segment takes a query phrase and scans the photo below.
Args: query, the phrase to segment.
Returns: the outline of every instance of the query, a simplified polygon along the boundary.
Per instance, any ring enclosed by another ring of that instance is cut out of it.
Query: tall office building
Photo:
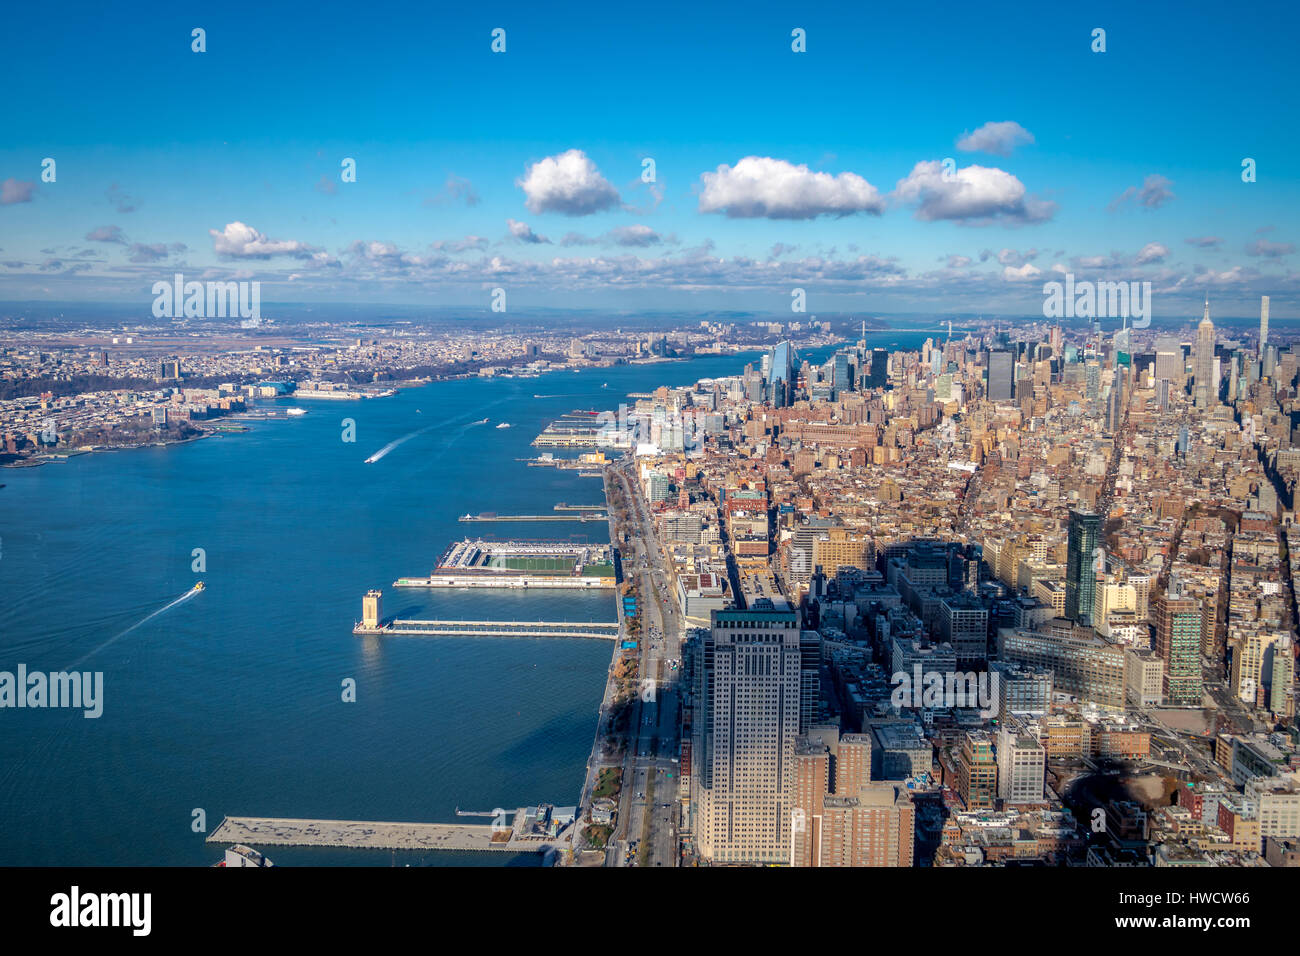
[[[1230,687],[1235,696],[1244,701],[1251,707],[1261,707],[1267,705],[1269,698],[1265,688],[1271,685],[1274,671],[1274,661],[1279,641],[1285,640],[1288,633],[1284,631],[1259,628],[1242,634],[1231,642],[1233,652],[1230,674]]]
[[[1069,518],[1067,561],[1065,588],[1065,616],[1072,621],[1091,626],[1095,610],[1096,580],[1095,562],[1100,535],[1101,517],[1093,512],[1071,510]]]
[[[869,374],[865,384],[870,388],[880,388],[886,385],[888,381],[888,351],[883,349],[873,349],[871,356]]]
[[[1292,638],[1288,635],[1278,642],[1274,649],[1272,679],[1270,688],[1269,709],[1276,714],[1288,719],[1295,716],[1294,682],[1295,678],[1295,660],[1292,649]]]
[[[1267,346],[1270,302],[1269,296],[1261,296],[1261,311],[1259,341],[1259,352],[1262,357]]]
[[[1113,373],[1111,386],[1107,401],[1105,427],[1107,431],[1113,433],[1117,431],[1123,418],[1124,398],[1124,381],[1123,366],[1116,364]]]
[[[941,600],[939,611],[939,634],[942,641],[953,646],[957,667],[972,667],[984,664],[988,656],[988,610],[977,598],[965,592],[959,592]]]
[[[1008,401],[1012,399],[1013,388],[1014,356],[1009,350],[991,350],[988,354],[988,372],[987,395],[990,401]]]
[[[1176,336],[1162,335],[1156,337],[1155,352],[1155,376],[1157,380],[1182,384],[1184,371],[1184,361],[1181,344]]]
[[[1202,630],[1202,604],[1198,599],[1172,592],[1163,596],[1157,604],[1155,650],[1164,663],[1164,695],[1166,704],[1173,706],[1199,706],[1202,701],[1202,687],[1200,657]]]
[[[790,860],[792,812],[795,798],[795,740],[800,730],[801,634],[796,611],[756,609],[713,611],[711,631],[700,640],[697,695],[698,704],[693,749],[696,771],[692,778],[694,824],[699,854],[718,863],[784,863]]]
[[[957,759],[958,791],[967,810],[993,807],[998,795],[998,769],[991,736],[983,730],[966,732]]]
[[[770,355],[767,372],[768,400],[774,407],[785,407],[791,403],[794,391],[794,367],[795,357],[793,344],[787,340],[775,346]]]
[[[1197,329],[1194,351],[1194,402],[1197,408],[1207,408],[1218,403],[1218,383],[1214,374],[1215,329],[1210,319],[1208,297],[1206,298],[1203,317]]]
[[[1008,722],[999,727],[996,751],[997,763],[998,796],[1005,803],[1042,803],[1043,799],[1046,767],[1046,754],[1044,746],[1037,738],[1023,729]]]
[[[1087,360],[1084,367],[1085,377],[1085,396],[1090,402],[1095,401],[1100,397],[1101,379],[1101,366],[1097,360]]]
[[[832,365],[832,379],[831,383],[836,399],[840,397],[841,393],[851,390],[851,382],[849,366],[850,355],[841,351],[833,356]]]

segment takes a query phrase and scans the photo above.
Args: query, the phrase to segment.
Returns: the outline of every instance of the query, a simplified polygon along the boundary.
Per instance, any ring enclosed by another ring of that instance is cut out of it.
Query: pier
[[[359,636],[448,636],[590,638],[614,640],[618,637],[619,626],[618,622],[564,622],[405,620],[398,619],[384,624],[369,625],[362,623],[355,626],[352,633]]]
[[[307,846],[402,850],[497,851],[543,853],[556,849],[556,837],[536,836],[528,832],[531,816],[525,807],[516,811],[515,822],[502,828],[491,824],[484,825],[246,817],[225,817],[205,842],[276,846]]]
[[[602,513],[578,512],[567,514],[531,515],[511,515],[485,514],[473,515],[467,514],[460,517],[458,521],[465,522],[582,522],[604,521],[608,520],[608,516]]]

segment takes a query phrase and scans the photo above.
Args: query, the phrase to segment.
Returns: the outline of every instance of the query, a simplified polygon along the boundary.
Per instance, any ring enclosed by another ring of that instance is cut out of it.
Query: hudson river
[[[399,576],[427,574],[449,541],[467,535],[608,538],[605,523],[464,524],[456,519],[467,512],[550,514],[555,503],[603,504],[601,481],[514,460],[539,454],[528,444],[549,421],[572,409],[615,409],[627,394],[741,371],[749,355],[549,374],[535,379],[475,379],[436,383],[368,401],[293,401],[309,413],[180,446],[88,454],[37,468],[0,470],[0,646],[0,671],[70,669],[104,672],[103,715],[87,720],[80,710],[0,709],[0,865],[207,865],[221,858],[194,821],[200,809],[208,833],[227,815],[452,822],[456,810],[577,802],[612,646],[604,640],[417,637],[365,639],[350,634],[367,588],[384,589],[384,616],[484,619],[615,620],[611,593],[393,590]],[[415,865],[525,863],[494,855],[269,848],[276,863]],[[420,432],[371,465],[366,457],[411,432]],[[206,589],[139,625],[202,580]],[[925,337],[898,332],[870,335],[883,343]],[[344,418],[356,420],[356,443],[342,441]],[[342,682],[356,680],[356,702],[343,702]],[[196,548],[204,549],[206,571],[191,570]]]

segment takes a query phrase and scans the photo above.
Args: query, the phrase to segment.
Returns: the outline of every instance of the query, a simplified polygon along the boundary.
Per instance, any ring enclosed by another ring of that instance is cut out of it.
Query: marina
[[[592,447],[625,449],[631,447],[630,436],[617,427],[610,413],[600,413],[594,410],[578,410],[564,415],[550,423],[532,443],[536,447]]]

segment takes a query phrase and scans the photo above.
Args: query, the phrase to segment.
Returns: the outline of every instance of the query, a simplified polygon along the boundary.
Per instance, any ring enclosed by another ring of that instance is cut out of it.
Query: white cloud
[[[457,253],[473,250],[485,249],[489,241],[484,237],[470,235],[458,240],[441,240],[431,243],[431,247],[434,251]]]
[[[641,224],[617,227],[601,235],[593,236],[575,232],[568,232],[559,243],[564,247],[609,245],[626,247],[645,248],[665,243],[676,244],[678,240],[674,233],[666,237],[649,227]]]
[[[1038,268],[1029,263],[1025,263],[1019,267],[1006,266],[1003,270],[1003,279],[1007,281],[1023,281],[1039,277],[1042,273]]]
[[[748,156],[738,161],[734,168],[725,164],[719,165],[715,172],[702,174],[699,212],[722,212],[730,218],[811,219],[821,215],[843,216],[862,212],[879,215],[886,205],[877,188],[860,176],[848,171],[835,176],[822,172],[813,172],[806,166],[768,157]]]
[[[1031,249],[1022,254],[1014,249],[1008,248],[1004,248],[997,253],[997,260],[1001,265],[1006,266],[1018,267],[1037,258],[1038,254],[1038,249]]]
[[[627,247],[647,247],[661,243],[663,239],[654,229],[642,224],[635,224],[630,226],[617,227],[609,232],[609,237],[614,244]]]
[[[1288,255],[1294,252],[1294,245],[1289,243],[1278,243],[1262,239],[1258,239],[1247,245],[1246,250],[1247,255],[1258,257],[1275,258]]]
[[[970,152],[980,152],[1009,157],[1017,146],[1036,142],[1033,135],[1013,120],[1002,122],[988,122],[973,132],[967,132],[957,140],[956,146],[960,150]]]
[[[534,232],[528,224],[508,218],[507,223],[511,235],[520,242],[532,244],[549,243],[549,239]]]
[[[1156,209],[1176,197],[1168,187],[1172,186],[1172,181],[1158,174],[1147,175],[1141,187],[1131,186],[1126,189],[1110,203],[1109,207],[1112,211],[1130,200],[1147,209]]]
[[[310,258],[317,250],[300,240],[272,240],[246,224],[237,221],[229,223],[221,230],[209,229],[215,253],[221,257],[267,259],[276,256],[291,256],[297,258]]]
[[[11,177],[0,183],[0,205],[22,203],[31,201],[36,185],[34,181],[20,181]]]
[[[115,225],[108,225],[99,227],[86,234],[85,238],[89,241],[103,242],[107,243],[126,244],[126,239],[120,227]]]
[[[946,177],[942,163],[936,161],[917,162],[909,175],[898,182],[893,194],[900,202],[917,204],[916,218],[927,221],[951,220],[970,225],[987,225],[999,220],[1008,224],[1029,224],[1049,220],[1055,212],[1056,203],[1029,196],[1023,183],[1013,175],[1000,169],[973,165],[961,168]]]
[[[618,206],[620,199],[618,192],[604,177],[583,151],[575,148],[552,157],[547,157],[529,167],[525,176],[515,182],[525,192],[527,208],[534,213],[555,212],[572,216],[583,216]]]
[[[1153,242],[1148,243],[1140,250],[1135,259],[1135,264],[1141,265],[1151,263],[1156,263],[1163,262],[1169,253],[1168,247],[1158,242]]]

